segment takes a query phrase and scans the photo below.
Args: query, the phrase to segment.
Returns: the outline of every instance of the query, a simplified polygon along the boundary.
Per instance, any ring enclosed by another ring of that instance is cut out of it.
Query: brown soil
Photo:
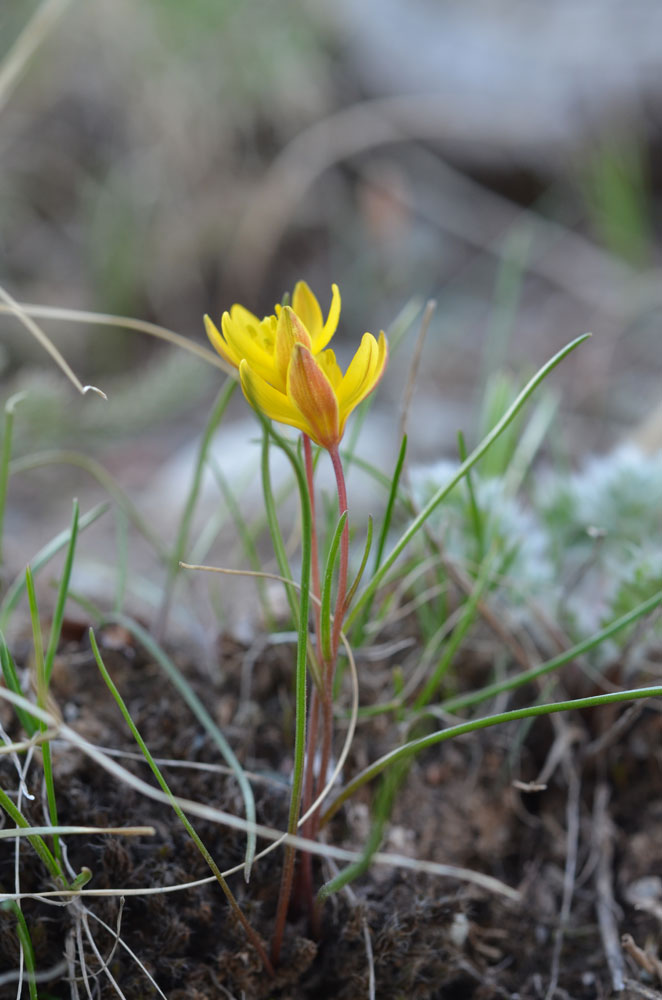
[[[276,980],[265,974],[215,883],[167,895],[127,896],[122,909],[117,898],[87,897],[86,908],[115,928],[121,915],[121,937],[151,972],[169,1000],[228,997],[354,1000],[370,996],[366,927],[370,937],[376,997],[462,1000],[611,997],[615,978],[608,931],[629,935],[646,954],[624,960],[625,996],[662,997],[654,958],[662,913],[661,717],[655,704],[641,704],[621,723],[625,710],[540,719],[535,724],[493,729],[430,751],[413,763],[398,797],[384,846],[390,851],[471,868],[495,876],[522,892],[519,904],[465,883],[378,866],[326,905],[321,940],[308,937],[305,916],[293,916]],[[187,882],[208,876],[208,870],[171,810],[133,792],[72,749],[54,748],[60,822],[102,825],[152,824],[156,837],[68,837],[69,860],[76,871],[86,864],[94,873],[88,888],[139,888]],[[292,649],[271,647],[254,666],[250,702],[238,699],[245,648],[225,640],[214,675],[179,663],[227,734],[245,766],[269,779],[255,784],[259,820],[283,829],[287,810],[287,775],[291,762]],[[106,636],[105,660],[154,756],[218,764],[218,753],[164,679],[159,668],[118,631]],[[96,744],[132,752],[137,749],[98,673],[85,639],[66,646],[56,664],[52,693],[66,720]],[[57,966],[74,934],[80,909],[27,900],[22,904],[41,971]],[[257,865],[248,887],[238,875],[230,882],[249,920],[268,942],[272,931],[282,856],[279,850]],[[242,802],[234,780],[217,772],[163,767],[173,792],[243,815]],[[88,925],[115,981],[129,1000],[157,995],[133,959],[92,917]],[[360,724],[347,768],[348,774],[398,742],[396,722],[382,717]],[[221,868],[242,861],[244,836],[206,821],[193,822]],[[333,842],[357,848],[368,828],[370,790],[333,822]],[[0,972],[16,968],[19,951],[13,914],[0,911]],[[48,889],[43,866],[26,840],[20,854],[22,892]],[[91,993],[102,1000],[118,995],[90,946],[84,946]],[[64,973],[39,987],[39,1000],[68,1000],[72,991]],[[10,892],[14,884],[14,848],[0,849],[0,888]],[[44,822],[34,766],[28,784],[37,797],[26,809],[34,823]],[[15,787],[15,765],[1,757],[3,787]],[[466,683],[473,683],[489,665],[477,661],[466,668]],[[151,781],[145,763],[123,759],[124,766]],[[377,671],[372,664],[363,702],[373,700]],[[521,783],[534,781],[545,768],[544,789],[523,790]],[[16,997],[16,983],[0,985],[0,999]],[[318,865],[316,879],[329,877]]]

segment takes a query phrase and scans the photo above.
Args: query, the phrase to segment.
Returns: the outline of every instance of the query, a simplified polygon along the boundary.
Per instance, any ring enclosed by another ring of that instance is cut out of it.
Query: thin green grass
[[[346,801],[350,799],[362,787],[374,779],[386,769],[439,743],[487,728],[525,719],[562,712],[578,711],[610,704],[662,696],[662,686],[651,686],[547,704],[532,705],[461,723],[408,742],[384,755],[350,780],[322,816],[322,825],[326,824]]]
[[[6,592],[0,605],[0,632],[6,633],[9,622],[27,588],[25,576],[22,572],[15,579]],[[31,561],[31,571],[34,577],[64,548],[70,545],[71,539],[71,529],[65,529],[44,546],[34,557]],[[109,503],[101,503],[80,518],[77,524],[77,532],[82,532],[108,511]]]
[[[586,334],[577,338],[562,349],[531,378],[494,427],[461,465],[445,487],[439,489],[424,508],[405,530],[355,603],[353,609],[348,617],[347,628],[351,627],[362,607],[367,603],[378,588],[388,571],[422,527],[430,515],[466,474],[488,451],[492,445],[507,428],[527,402],[536,389],[553,369],[574,350],[588,339],[590,335]]]
[[[168,574],[164,589],[162,602],[155,628],[155,632],[158,638],[164,633],[181,561],[185,558],[192,522],[202,483],[204,471],[213,436],[221,423],[236,387],[234,379],[228,378],[219,392],[210,414],[201,440],[188,494],[181,517],[174,545],[168,560]]]
[[[17,406],[25,397],[25,393],[19,392],[11,396],[4,405],[4,430],[2,444],[2,450],[0,454],[0,566],[2,566],[3,560],[4,519],[5,513],[10,472],[10,464],[12,449],[14,414]]]
[[[212,718],[208,710],[183,675],[170,658],[145,628],[127,615],[104,616],[96,609],[100,624],[114,623],[122,626],[137,639],[165,674],[216,746],[236,779],[242,794],[247,821],[255,822],[255,801],[253,791],[237,758],[223,734]],[[255,835],[248,835],[245,856],[245,879],[249,880],[256,847]]]
[[[38,1000],[38,995],[36,983],[36,967],[35,952],[26,920],[18,902],[13,900],[8,900],[0,904],[1,909],[12,911],[16,919],[16,930],[26,971],[30,1000]]]
[[[43,643],[40,619],[32,573],[29,565],[26,570],[26,588],[28,597],[33,634],[37,699],[37,706],[45,710],[47,705],[49,681],[44,656]],[[42,757],[42,763],[48,806],[49,816],[53,827],[59,826],[52,762],[50,741],[44,739],[41,745]],[[59,837],[54,834],[53,839],[53,853],[61,868],[63,861]],[[41,726],[45,728],[43,722]]]

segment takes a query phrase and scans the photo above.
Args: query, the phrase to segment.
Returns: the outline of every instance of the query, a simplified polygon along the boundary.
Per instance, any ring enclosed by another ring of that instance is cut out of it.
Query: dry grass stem
[[[596,906],[603,947],[610,971],[614,992],[621,992],[624,988],[625,967],[616,918],[616,905],[613,892],[613,881],[612,870],[614,850],[612,822],[608,812],[609,788],[605,782],[601,782],[595,790],[592,837],[592,843],[597,855],[597,862],[595,874],[595,885],[597,896]]]
[[[62,355],[49,338],[19,303],[4,289],[0,286],[0,298],[6,303],[7,311],[14,315],[36,339],[48,354],[52,357],[56,364],[81,394],[85,395],[90,391],[107,400],[106,394],[100,389],[91,385],[83,385]]]
[[[30,61],[39,47],[43,44],[72,0],[45,0],[42,4],[37,8],[9,51],[5,56],[0,67],[0,113],[8,101],[14,89],[27,69]]]

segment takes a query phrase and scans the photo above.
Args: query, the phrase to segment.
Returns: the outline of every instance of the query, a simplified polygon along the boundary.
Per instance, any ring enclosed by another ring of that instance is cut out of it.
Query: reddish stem
[[[318,652],[321,652],[320,642],[321,628],[321,619],[320,602],[321,591],[318,544],[316,525],[314,487],[314,472],[311,441],[307,434],[302,434],[306,478],[310,503],[311,517],[311,575],[313,595],[316,599],[314,603],[314,613]]]
[[[349,525],[346,519],[341,538],[341,543],[338,585],[332,633],[331,656],[330,660],[324,664],[323,731],[323,739],[317,793],[321,792],[326,780],[332,747],[333,721],[333,683],[339,643],[346,602],[349,554]],[[337,447],[329,450],[336,478],[340,516],[348,510],[346,485],[340,456]],[[314,818],[313,833],[318,831],[319,812]]]
[[[305,815],[313,799],[314,769],[315,750],[317,741],[319,718],[319,696],[317,688],[313,687],[311,697],[309,717],[310,723],[308,734],[306,752],[306,768],[302,804],[302,810]],[[311,914],[313,905],[312,876],[312,856],[306,852],[300,856],[300,870],[295,894],[301,904],[307,905]],[[310,817],[303,826],[301,832],[303,837],[312,837],[314,828],[314,817]]]

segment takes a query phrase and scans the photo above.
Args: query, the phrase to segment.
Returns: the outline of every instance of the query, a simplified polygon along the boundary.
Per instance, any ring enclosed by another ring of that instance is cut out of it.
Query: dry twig
[[[596,906],[603,947],[611,975],[614,992],[621,992],[624,988],[625,967],[615,915],[616,906],[613,893],[612,868],[614,848],[612,823],[607,809],[609,798],[609,788],[605,782],[600,782],[596,789],[594,801],[592,840],[598,858],[595,875],[595,883],[597,895]]]

